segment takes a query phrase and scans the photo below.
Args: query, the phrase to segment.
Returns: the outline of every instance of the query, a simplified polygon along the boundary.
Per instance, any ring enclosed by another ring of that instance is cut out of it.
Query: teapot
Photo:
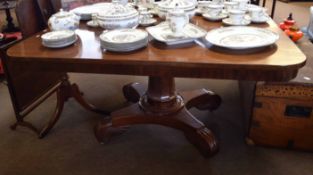
[[[80,16],[77,15],[71,12],[63,11],[63,9],[59,9],[61,10],[57,13],[51,16],[48,21],[48,25],[50,29],[50,30],[54,31],[63,30],[74,30],[78,28],[79,26]]]

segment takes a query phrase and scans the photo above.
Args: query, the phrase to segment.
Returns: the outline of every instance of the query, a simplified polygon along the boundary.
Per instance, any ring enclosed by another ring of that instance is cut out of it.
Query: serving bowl
[[[127,28],[133,28],[139,25],[139,14],[137,10],[132,7],[128,5],[123,4],[117,1],[112,1],[112,2],[107,9],[107,10],[99,12],[97,15],[97,20],[99,24],[102,28],[110,30],[114,29]]]
[[[184,10],[185,12],[189,17],[190,20],[195,14],[195,10],[196,4],[194,1],[186,0],[165,0],[167,1],[163,1],[159,3],[158,4],[158,8],[157,6],[158,12],[158,16],[163,19],[165,19],[168,11],[172,11],[174,8]]]

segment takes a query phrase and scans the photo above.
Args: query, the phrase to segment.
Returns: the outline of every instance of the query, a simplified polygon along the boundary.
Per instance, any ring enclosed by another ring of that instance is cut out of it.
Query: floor
[[[131,127],[127,132],[120,136],[113,138],[108,144],[100,145],[96,140],[93,134],[93,129],[95,125],[102,116],[84,110],[75,101],[71,100],[66,104],[62,117],[50,134],[42,140],[37,139],[33,133],[20,127],[17,131],[12,131],[8,128],[14,121],[14,115],[7,88],[4,83],[0,83],[0,175],[38,175],[63,174],[72,175],[111,174],[118,175],[133,174],[140,175],[169,174],[192,175],[199,174],[222,175],[313,175],[313,153],[262,147],[254,147],[246,145],[244,141],[243,116],[241,109],[237,82],[228,80],[182,79],[176,79],[177,89],[184,90],[202,88],[209,88],[222,95],[223,103],[219,109],[213,113],[192,109],[191,112],[209,126],[217,133],[221,147],[219,153],[212,157],[207,159],[201,156],[195,148],[189,144],[181,133],[175,130],[164,127],[152,125]],[[85,94],[86,99],[103,109],[113,110],[126,105],[120,89],[124,84],[135,81],[145,83],[146,77],[88,74],[70,74],[72,82],[78,83],[81,89]],[[56,100],[54,95],[28,116],[28,120],[40,127],[52,113]],[[288,12],[285,8],[283,3],[278,2],[278,7],[276,19],[283,18]],[[304,11],[301,3],[287,3],[288,7],[292,6],[305,17]],[[305,24],[307,18],[299,18],[299,24]]]

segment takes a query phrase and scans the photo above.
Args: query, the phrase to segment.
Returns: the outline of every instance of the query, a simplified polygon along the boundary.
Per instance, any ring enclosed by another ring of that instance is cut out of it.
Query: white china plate
[[[91,20],[86,23],[88,25],[86,26],[93,27],[99,27],[99,26],[98,22],[94,20]]]
[[[271,45],[275,43],[279,38],[279,35],[276,33],[266,29],[253,27],[235,26],[231,27],[224,27],[216,29],[209,31],[205,38],[207,41],[214,45],[221,47],[232,49],[239,49],[237,50],[246,49],[257,48]]]
[[[129,44],[141,41],[141,40],[145,40],[148,36],[148,34],[146,31],[138,29],[115,29],[117,30],[112,30],[101,34],[100,37],[100,38],[103,42],[115,44]]]
[[[152,9],[148,11],[149,13],[155,16],[158,16],[158,14],[157,10],[153,9]]]
[[[139,22],[139,25],[144,27],[153,25],[157,23],[157,20],[153,18],[149,18],[148,21],[147,21],[143,23],[144,22]]]
[[[231,18],[228,18],[222,19],[222,22],[227,25],[232,26],[245,26],[250,24],[251,22],[252,21],[248,18],[247,17],[243,18],[243,19],[240,23],[236,23],[231,20]]]
[[[50,42],[49,41],[53,42],[54,41],[58,41],[70,38],[74,36],[75,34],[75,32],[70,30],[62,30],[60,31],[56,31],[48,32],[42,35],[41,34],[41,39],[45,41],[46,41]]]
[[[55,45],[53,44],[51,44],[45,43],[43,40],[42,45],[49,48],[63,48],[71,45],[75,43],[76,42],[78,38],[76,36],[75,39],[71,41],[68,41],[64,43]]]
[[[202,11],[200,9],[196,8],[195,10],[195,14],[198,15],[202,15]]]
[[[215,16],[213,16],[209,14],[202,14],[202,16],[206,19],[210,21],[219,21],[225,18],[227,18],[228,15],[224,13],[220,13],[219,15]]]
[[[183,32],[183,36],[178,36],[180,37],[175,36],[171,30],[169,24],[166,22],[164,22],[160,24],[159,25],[146,28],[146,29],[151,36],[158,41],[165,43],[168,45],[173,45],[187,43],[193,42],[195,39],[203,37],[206,35],[207,31],[195,25],[190,23],[186,25]]]
[[[137,45],[132,47],[120,48],[109,47],[105,47],[101,46],[102,48],[103,49],[108,50],[106,51],[119,52],[129,52],[137,50],[147,46],[148,42],[146,42],[146,44]]]

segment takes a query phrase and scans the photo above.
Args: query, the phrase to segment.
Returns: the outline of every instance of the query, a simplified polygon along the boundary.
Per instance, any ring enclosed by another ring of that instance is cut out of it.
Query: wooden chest
[[[275,84],[263,84],[257,83],[255,91],[255,96],[247,142],[251,144],[270,146],[285,148],[293,148],[307,150],[313,150],[313,110],[312,112],[313,104],[313,84],[293,83],[289,83],[283,84],[279,83]]]

